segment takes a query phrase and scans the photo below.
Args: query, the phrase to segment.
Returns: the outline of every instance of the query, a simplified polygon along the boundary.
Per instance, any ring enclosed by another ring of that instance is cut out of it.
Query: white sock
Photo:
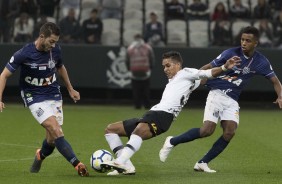
[[[107,133],[109,134],[105,134],[105,137],[112,151],[116,148],[120,146],[123,146],[123,144],[119,136],[117,135],[119,134],[111,133]],[[122,149],[118,150],[115,154],[117,155],[118,158],[120,154],[122,150]]]
[[[128,140],[127,145],[129,145],[133,147],[131,148],[127,146],[124,147],[122,151],[120,156],[117,158],[115,162],[119,163],[120,164],[125,164],[133,155],[133,154],[139,150],[143,141],[141,137],[137,135],[133,134],[130,137],[129,142]]]

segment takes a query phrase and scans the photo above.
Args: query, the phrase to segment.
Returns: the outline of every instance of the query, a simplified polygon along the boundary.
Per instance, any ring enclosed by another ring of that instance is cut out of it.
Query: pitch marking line
[[[1,143],[0,144],[0,145],[5,146],[21,147],[30,148],[37,148],[39,147],[27,145],[17,144]],[[21,161],[32,160],[34,159],[34,155],[33,157],[24,158],[14,159],[0,160],[0,164],[2,162],[10,162]],[[55,152],[47,158],[51,158],[51,157],[55,158],[60,156],[59,151],[58,153],[55,149]]]

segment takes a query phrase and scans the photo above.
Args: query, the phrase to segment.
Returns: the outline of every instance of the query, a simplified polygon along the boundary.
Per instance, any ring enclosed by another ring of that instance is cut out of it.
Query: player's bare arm
[[[4,69],[0,76],[0,112],[2,112],[5,107],[5,103],[4,105],[2,97],[3,96],[3,92],[5,88],[7,79],[9,78],[7,77],[9,77],[13,74],[6,68],[4,68]]]
[[[275,75],[274,77],[270,78],[270,80],[273,84],[274,90],[276,91],[277,97],[276,101],[272,102],[279,105],[279,108],[282,108],[282,89],[281,84],[279,80]]]
[[[211,67],[213,66],[209,63],[205,65],[200,68],[200,70],[205,70],[213,68]]]
[[[61,77],[62,78],[67,89],[71,98],[72,98],[75,103],[79,100],[80,100],[80,95],[78,91],[74,90],[71,84],[67,71],[64,65],[62,66],[61,67],[57,69],[58,73]]]

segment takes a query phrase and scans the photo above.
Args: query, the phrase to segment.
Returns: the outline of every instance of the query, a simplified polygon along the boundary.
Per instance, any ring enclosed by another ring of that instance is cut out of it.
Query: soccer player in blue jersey
[[[249,26],[242,30],[241,41],[241,46],[225,50],[218,57],[208,64],[202,67],[201,69],[207,69],[219,66],[226,62],[227,59],[233,56],[239,56],[241,59],[241,65],[235,67],[231,70],[227,71],[218,77],[207,81],[206,85],[210,88],[206,103],[202,128],[193,128],[178,136],[168,136],[159,154],[161,162],[165,162],[169,154],[174,147],[179,144],[189,142],[194,140],[212,135],[215,130],[218,120],[220,121],[220,124],[223,129],[223,133],[204,157],[199,160],[194,166],[194,170],[212,173],[217,171],[208,168],[208,163],[219,155],[227,146],[235,134],[235,132],[239,123],[239,106],[238,102],[239,96],[244,87],[247,85],[249,80],[256,75],[262,75],[272,83],[277,96],[275,103],[279,105],[279,108],[282,108],[282,91],[281,84],[271,66],[271,65],[266,57],[257,51],[255,49],[258,44],[259,31],[254,27]]]
[[[62,98],[60,87],[56,78],[56,72],[62,78],[68,91],[70,96],[75,102],[81,99],[78,91],[74,90],[69,79],[67,71],[62,62],[61,49],[57,44],[60,34],[60,30],[56,24],[48,22],[40,28],[39,37],[32,43],[27,44],[13,55],[1,74],[0,79],[0,111],[2,112],[5,107],[2,98],[7,79],[19,68],[21,68],[19,83],[21,90],[21,95],[26,106],[28,106],[33,116],[46,131],[46,137],[43,142],[41,149],[37,149],[34,161],[29,171],[33,173],[38,173],[41,167],[42,161],[53,152],[55,148],[74,166],[80,176],[88,176],[88,172],[86,167],[76,156],[69,143],[65,140],[62,128],[63,121]]]

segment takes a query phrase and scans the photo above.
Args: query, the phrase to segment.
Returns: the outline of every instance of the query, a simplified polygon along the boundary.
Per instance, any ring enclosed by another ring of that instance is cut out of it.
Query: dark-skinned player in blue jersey
[[[256,75],[260,75],[263,76],[271,82],[277,95],[277,99],[274,103],[278,104],[279,108],[282,108],[282,89],[280,81],[275,74],[267,58],[259,52],[255,50],[258,44],[259,31],[254,27],[249,26],[244,28],[241,33],[241,46],[225,50],[218,57],[208,64],[203,66],[201,69],[208,69],[219,66],[226,62],[227,59],[234,56],[239,56],[242,61],[240,66],[236,66],[231,70],[224,73],[218,77],[207,81],[206,86],[210,88],[210,91],[207,98],[203,120],[204,122],[201,128],[193,128],[182,134],[177,136],[168,136],[159,154],[161,162],[165,162],[169,154],[174,147],[179,144],[189,142],[201,138],[210,136],[214,133],[218,120],[223,129],[223,133],[208,152],[195,164],[194,169],[196,171],[201,171],[209,173],[217,172],[208,167],[208,163],[218,156],[228,145],[235,134],[235,132],[239,123],[239,107],[238,100],[241,92],[248,83],[250,79]]]
[[[56,73],[62,78],[71,98],[76,102],[81,99],[78,91],[74,90],[68,76],[67,70],[66,69],[62,62],[61,49],[57,44],[60,34],[60,29],[56,24],[48,22],[43,25],[40,29],[39,35],[35,42],[27,44],[13,55],[1,74],[0,79],[0,111],[2,112],[5,107],[2,97],[7,79],[19,68],[21,68],[19,82],[21,90],[21,95],[24,102],[40,125],[46,129],[46,137],[43,142],[41,148],[36,150],[35,158],[30,170],[31,173],[38,173],[41,167],[42,161],[53,152],[55,148],[70,162],[77,171],[80,176],[88,176],[89,174],[86,167],[76,156],[72,148],[65,138],[62,129],[63,119],[62,100],[62,96],[60,91],[60,87],[56,78]]]

